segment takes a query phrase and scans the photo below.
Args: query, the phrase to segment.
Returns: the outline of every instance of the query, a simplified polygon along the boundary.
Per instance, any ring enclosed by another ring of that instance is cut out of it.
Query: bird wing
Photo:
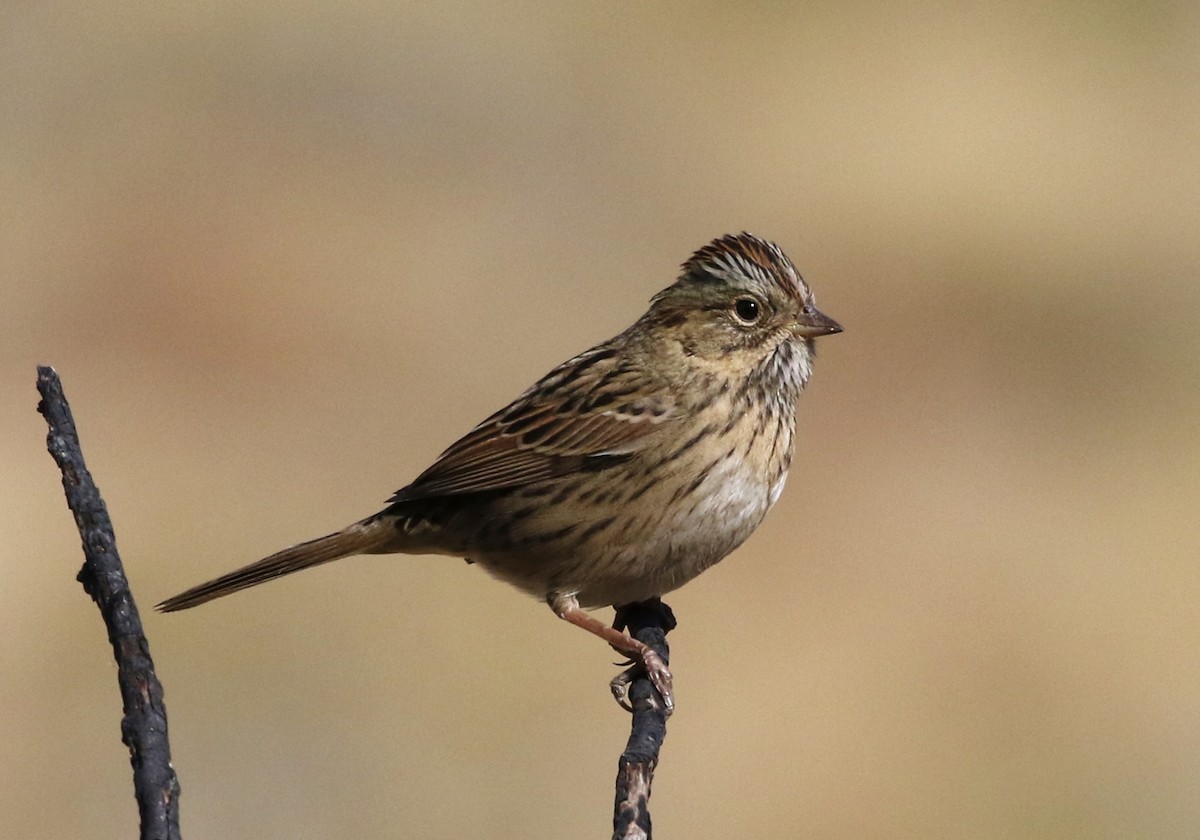
[[[602,345],[559,366],[504,409],[488,418],[450,447],[412,483],[398,491],[388,502],[394,503],[436,496],[464,494],[522,486],[584,468],[600,468],[642,448],[677,417],[674,398],[662,389],[647,389],[645,375],[612,347]]]

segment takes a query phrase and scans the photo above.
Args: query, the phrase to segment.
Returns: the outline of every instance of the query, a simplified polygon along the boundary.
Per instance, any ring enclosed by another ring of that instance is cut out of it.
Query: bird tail
[[[352,555],[386,551],[388,544],[395,536],[395,527],[390,519],[376,515],[356,523],[340,531],[289,547],[247,566],[191,588],[158,604],[157,609],[163,612],[183,610],[291,573]]]

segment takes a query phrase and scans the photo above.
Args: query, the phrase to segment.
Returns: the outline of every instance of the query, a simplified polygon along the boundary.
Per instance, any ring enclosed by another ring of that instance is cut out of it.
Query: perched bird
[[[644,670],[671,711],[671,675],[660,657],[645,644],[587,614],[584,608],[628,604],[654,598],[680,587],[738,547],[757,527],[781,493],[792,458],[797,401],[812,372],[815,338],[840,332],[841,326],[816,308],[811,290],[780,247],[747,233],[720,237],[690,256],[676,282],[653,297],[649,310],[627,330],[563,363],[447,449],[428,469],[390,498],[385,509],[334,533],[296,545],[163,601],[159,610],[178,611],[305,568],[359,553],[443,554],[462,557],[522,590],[545,600],[559,617],[592,632],[632,659],[633,667],[613,680],[613,692],[621,702],[633,675]]]

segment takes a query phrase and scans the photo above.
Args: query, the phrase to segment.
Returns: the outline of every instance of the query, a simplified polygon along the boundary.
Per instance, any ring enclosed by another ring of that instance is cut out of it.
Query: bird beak
[[[808,338],[834,334],[842,332],[843,328],[834,320],[813,307],[807,307],[795,321],[792,326],[792,330],[795,335]]]

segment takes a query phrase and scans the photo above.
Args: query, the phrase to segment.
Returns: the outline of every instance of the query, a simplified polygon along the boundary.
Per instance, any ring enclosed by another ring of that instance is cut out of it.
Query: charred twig
[[[651,840],[651,821],[648,806],[653,776],[666,732],[666,712],[649,679],[643,677],[635,680],[629,689],[628,698],[633,710],[630,735],[625,750],[619,759],[614,809],[613,840]],[[630,635],[650,646],[661,656],[664,662],[669,662],[669,650],[665,636],[677,624],[669,607],[657,598],[649,601],[622,606],[617,610],[616,627],[627,629]]]
[[[171,763],[163,689],[157,678],[140,619],[117,549],[112,525],[104,503],[84,462],[74,421],[57,374],[51,367],[39,366],[37,386],[42,398],[38,408],[50,427],[46,446],[62,472],[67,504],[73,514],[82,539],[85,561],[77,578],[100,609],[118,667],[118,681],[123,702],[122,739],[130,751],[136,797],[139,809],[142,840],[177,840],[180,836],[178,806],[180,787]]]

